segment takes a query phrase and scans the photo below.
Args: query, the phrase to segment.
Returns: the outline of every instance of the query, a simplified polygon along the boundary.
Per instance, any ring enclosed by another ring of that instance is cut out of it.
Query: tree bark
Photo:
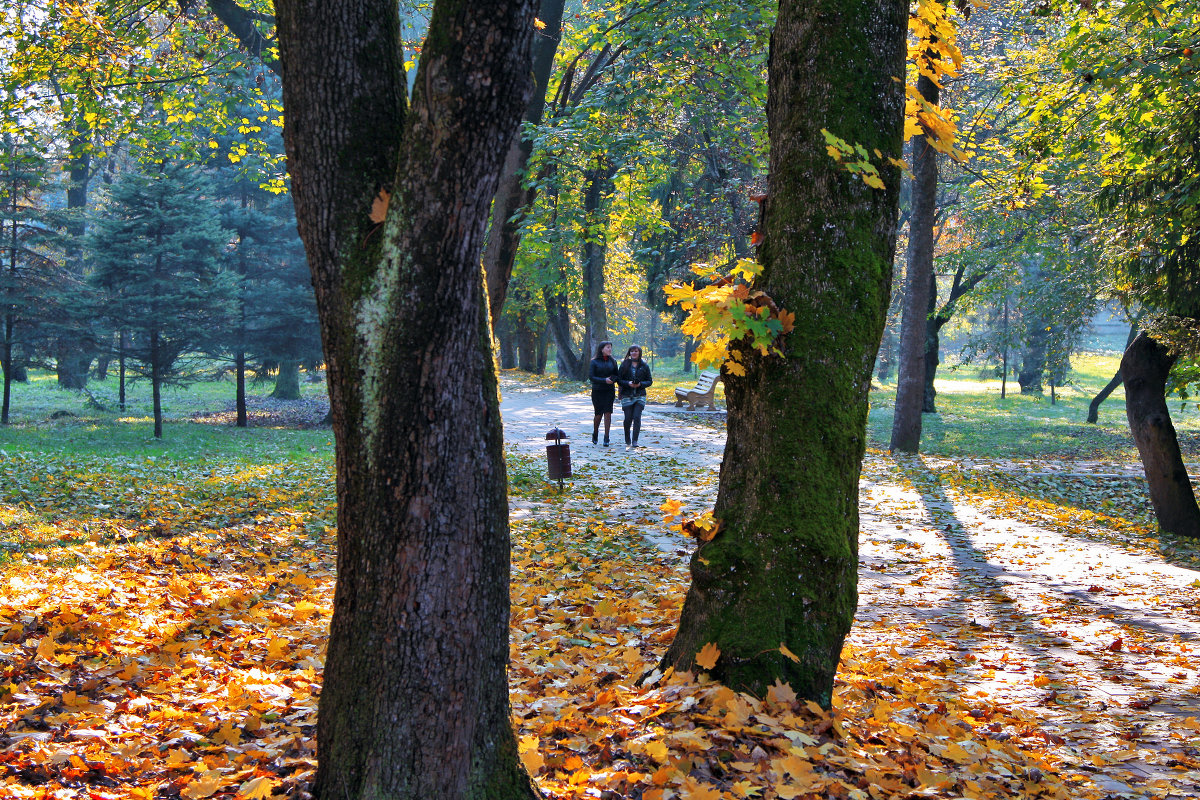
[[[724,526],[712,540],[699,546],[690,563],[692,580],[675,638],[661,664],[679,669],[694,669],[696,653],[709,642],[721,649],[712,676],[729,687],[762,696],[776,679],[789,683],[798,695],[828,707],[843,641],[852,623],[857,601],[858,480],[864,448],[870,379],[889,299],[896,230],[899,174],[885,159],[880,166],[886,189],[873,190],[828,158],[821,127],[894,157],[900,155],[904,93],[892,76],[903,74],[907,4],[896,0],[782,0],[771,42],[768,102],[770,172],[764,214],[765,240],[758,252],[764,271],[755,285],[796,316],[796,329],[782,340],[783,357],[745,352],[746,376],[724,375],[728,405],[728,436],[714,515]],[[780,652],[781,643],[799,659],[795,662]]]
[[[1097,424],[1099,407],[1123,381],[1120,368],[1109,382],[1097,394],[1090,402],[1086,422],[1092,424]]]
[[[154,437],[159,439],[163,438],[163,425],[161,399],[162,371],[160,367],[160,359],[159,334],[157,330],[152,330],[149,338],[153,416],[154,424]]]
[[[1149,487],[1151,502],[1160,528],[1165,531],[1194,538],[1200,538],[1200,512],[1183,460],[1165,398],[1167,376],[1177,357],[1142,331],[1126,350],[1120,365],[1125,387],[1127,415],[1132,435],[1138,448]]]
[[[516,347],[516,337],[513,330],[512,321],[503,317],[493,318],[493,328],[499,351],[501,369],[515,369],[517,364]]]
[[[598,350],[599,342],[609,339],[609,330],[605,298],[604,276],[607,250],[607,244],[604,239],[607,226],[607,214],[604,208],[605,199],[612,191],[611,182],[614,170],[605,163],[585,171],[585,190],[583,207],[585,218],[584,254],[582,275],[584,290],[584,311],[587,335],[583,345],[583,359],[590,359]]]
[[[562,378],[582,380],[586,378],[586,370],[590,360],[585,352],[579,356],[575,355],[570,334],[570,323],[567,299],[562,293],[543,288],[543,292],[550,332],[556,347],[556,360],[558,373]]]
[[[483,256],[483,263],[487,284],[490,313],[493,326],[497,324],[506,296],[520,242],[520,228],[523,217],[538,195],[536,189],[523,186],[525,174],[534,143],[519,131],[511,144],[505,160],[492,210],[492,223]],[[537,18],[546,25],[536,33],[533,46],[533,64],[534,88],[524,115],[524,122],[535,125],[542,121],[555,56],[561,37],[564,0],[541,0]]]
[[[940,329],[948,319],[936,314],[937,292],[937,277],[931,273],[926,324],[926,332],[923,359],[924,372],[923,385],[922,413],[937,413],[935,380],[938,366],[940,365]]]
[[[488,4],[437,0],[408,104],[395,0],[276,0],[286,124],[284,133],[298,222],[313,276],[322,330],[337,456],[338,516],[337,586],[317,724],[318,766],[313,791],[318,800],[353,798],[529,798],[537,794],[520,764],[507,701],[509,533],[498,392],[480,259],[483,236],[501,164],[528,98],[533,0],[500,0]],[[386,220],[376,225],[369,216],[383,201],[389,191]]]
[[[1099,407],[1122,382],[1122,376],[1119,368],[1110,381],[1090,402],[1086,423],[1097,424]],[[1126,345],[1127,350],[1136,337],[1139,329],[1137,321],[1131,326]]]
[[[1028,337],[1021,358],[1021,366],[1017,376],[1021,394],[1043,394],[1044,389],[1042,380],[1046,365],[1047,345],[1047,333],[1044,325],[1040,319],[1036,319],[1029,327]]]
[[[71,155],[68,167],[67,209],[70,213],[67,228],[67,242],[65,258],[68,269],[81,277],[84,271],[83,258],[83,238],[86,232],[85,212],[87,207],[91,165],[90,156],[90,128],[81,121],[77,127],[78,131],[71,141]],[[83,330],[75,330],[60,336],[55,347],[56,372],[58,384],[61,388],[74,389],[85,389],[92,356],[85,344],[85,336]]]
[[[275,386],[270,396],[275,399],[282,400],[297,400],[301,399],[299,384],[299,361],[285,359],[280,361]]]
[[[938,169],[935,149],[922,136],[913,141],[912,212],[909,221],[909,241],[904,302],[902,313],[896,398],[890,446],[892,452],[918,453],[921,435],[926,373],[925,363],[926,337],[930,298],[930,287],[933,280],[933,255]],[[920,75],[917,88],[923,98],[932,103],[938,103],[939,88],[928,76]]]

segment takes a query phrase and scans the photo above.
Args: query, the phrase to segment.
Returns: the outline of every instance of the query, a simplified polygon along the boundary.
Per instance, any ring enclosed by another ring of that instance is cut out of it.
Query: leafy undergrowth
[[[314,771],[314,726],[333,582],[331,467],[328,458],[217,468],[187,461],[24,455],[2,461],[5,496],[0,501],[0,536],[8,556],[0,575],[0,795],[22,798],[260,798],[303,795]],[[1044,730],[1039,706],[983,700],[963,694],[961,666],[975,659],[951,633],[939,637],[924,626],[876,621],[857,626],[846,647],[832,714],[798,701],[782,684],[761,698],[739,695],[699,675],[653,674],[673,630],[686,588],[686,570],[678,559],[646,545],[638,527],[616,522],[606,512],[614,497],[589,497],[586,512],[539,480],[540,464],[515,456],[509,465],[515,498],[528,506],[513,527],[512,704],[523,760],[547,796],[700,800],[723,798],[1103,798],[1093,774],[1120,754],[1096,761],[1064,757],[1061,738]],[[1172,756],[1181,770],[1200,768],[1185,746]],[[1186,743],[1195,740],[1196,719],[1180,720]],[[1166,795],[1170,788],[1146,784],[1145,793]]]

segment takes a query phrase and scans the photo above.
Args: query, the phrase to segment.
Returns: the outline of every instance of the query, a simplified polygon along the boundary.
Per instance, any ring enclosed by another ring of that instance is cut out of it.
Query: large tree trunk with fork
[[[337,586],[317,723],[318,768],[312,792],[321,800],[372,798],[531,798],[537,794],[519,762],[508,702],[509,537],[501,423],[479,254],[500,167],[528,99],[534,0],[504,0],[483,4],[451,0],[436,1],[409,103],[395,0],[276,0],[286,125],[284,132],[298,223],[312,272],[323,336],[336,449],[338,508]]]

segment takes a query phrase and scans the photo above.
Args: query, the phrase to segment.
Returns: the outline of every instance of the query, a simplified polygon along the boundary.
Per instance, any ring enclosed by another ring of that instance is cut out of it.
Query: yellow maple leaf
[[[873,188],[881,190],[885,188],[885,185],[878,175],[864,173],[862,177],[864,183]]]
[[[265,800],[274,794],[275,782],[270,776],[260,776],[245,782],[238,787],[238,795],[246,800]]]
[[[663,512],[666,519],[670,519],[680,515],[682,508],[682,503],[674,499],[669,499],[660,506],[660,510]]]
[[[214,794],[221,787],[222,777],[220,773],[214,770],[209,770],[191,781],[181,790],[181,795],[192,800],[198,800],[209,797]]]
[[[719,648],[714,642],[709,642],[696,654],[695,663],[702,668],[710,670],[714,668],[721,653]]]
[[[41,659],[50,660],[54,657],[56,649],[56,644],[54,640],[51,636],[45,636],[39,643],[36,652],[37,657]]]
[[[683,784],[680,788],[679,797],[683,800],[721,800],[723,792],[709,784],[703,783],[689,776],[685,780]]]
[[[744,366],[739,362],[731,359],[725,363],[724,367],[726,371],[733,375],[740,377],[744,377],[746,373]]]
[[[776,679],[776,681],[768,690],[767,697],[768,701],[778,705],[790,705],[796,701],[797,696],[790,686]]]
[[[669,749],[665,743],[659,740],[656,740],[649,743],[645,746],[645,753],[657,762],[664,765],[668,759],[669,753]]]
[[[545,764],[545,759],[541,754],[538,748],[539,744],[539,737],[535,735],[522,736],[518,743],[519,756],[527,771],[532,775],[537,775]]]
[[[800,663],[800,659],[791,651],[786,646],[782,641],[779,648],[780,653],[795,663]]]

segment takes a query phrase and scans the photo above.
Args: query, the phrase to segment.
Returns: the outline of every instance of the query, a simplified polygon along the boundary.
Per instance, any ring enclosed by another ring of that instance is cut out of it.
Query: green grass
[[[1057,400],[1052,405],[1048,387],[1045,395],[1021,395],[1016,381],[1009,380],[1005,398],[1000,398],[1000,379],[981,379],[977,368],[940,369],[936,385],[938,414],[923,415],[921,449],[926,454],[959,457],[1027,458],[1048,457],[1137,461],[1138,455],[1129,434],[1122,387],[1118,387],[1100,408],[1098,425],[1085,423],[1090,400],[1110,380],[1120,362],[1117,355],[1087,354],[1074,358],[1067,385],[1056,390]],[[877,384],[872,387],[867,444],[885,450],[890,440],[896,384]],[[1185,406],[1174,400],[1171,411],[1185,454],[1200,454],[1200,415],[1193,404]]]

